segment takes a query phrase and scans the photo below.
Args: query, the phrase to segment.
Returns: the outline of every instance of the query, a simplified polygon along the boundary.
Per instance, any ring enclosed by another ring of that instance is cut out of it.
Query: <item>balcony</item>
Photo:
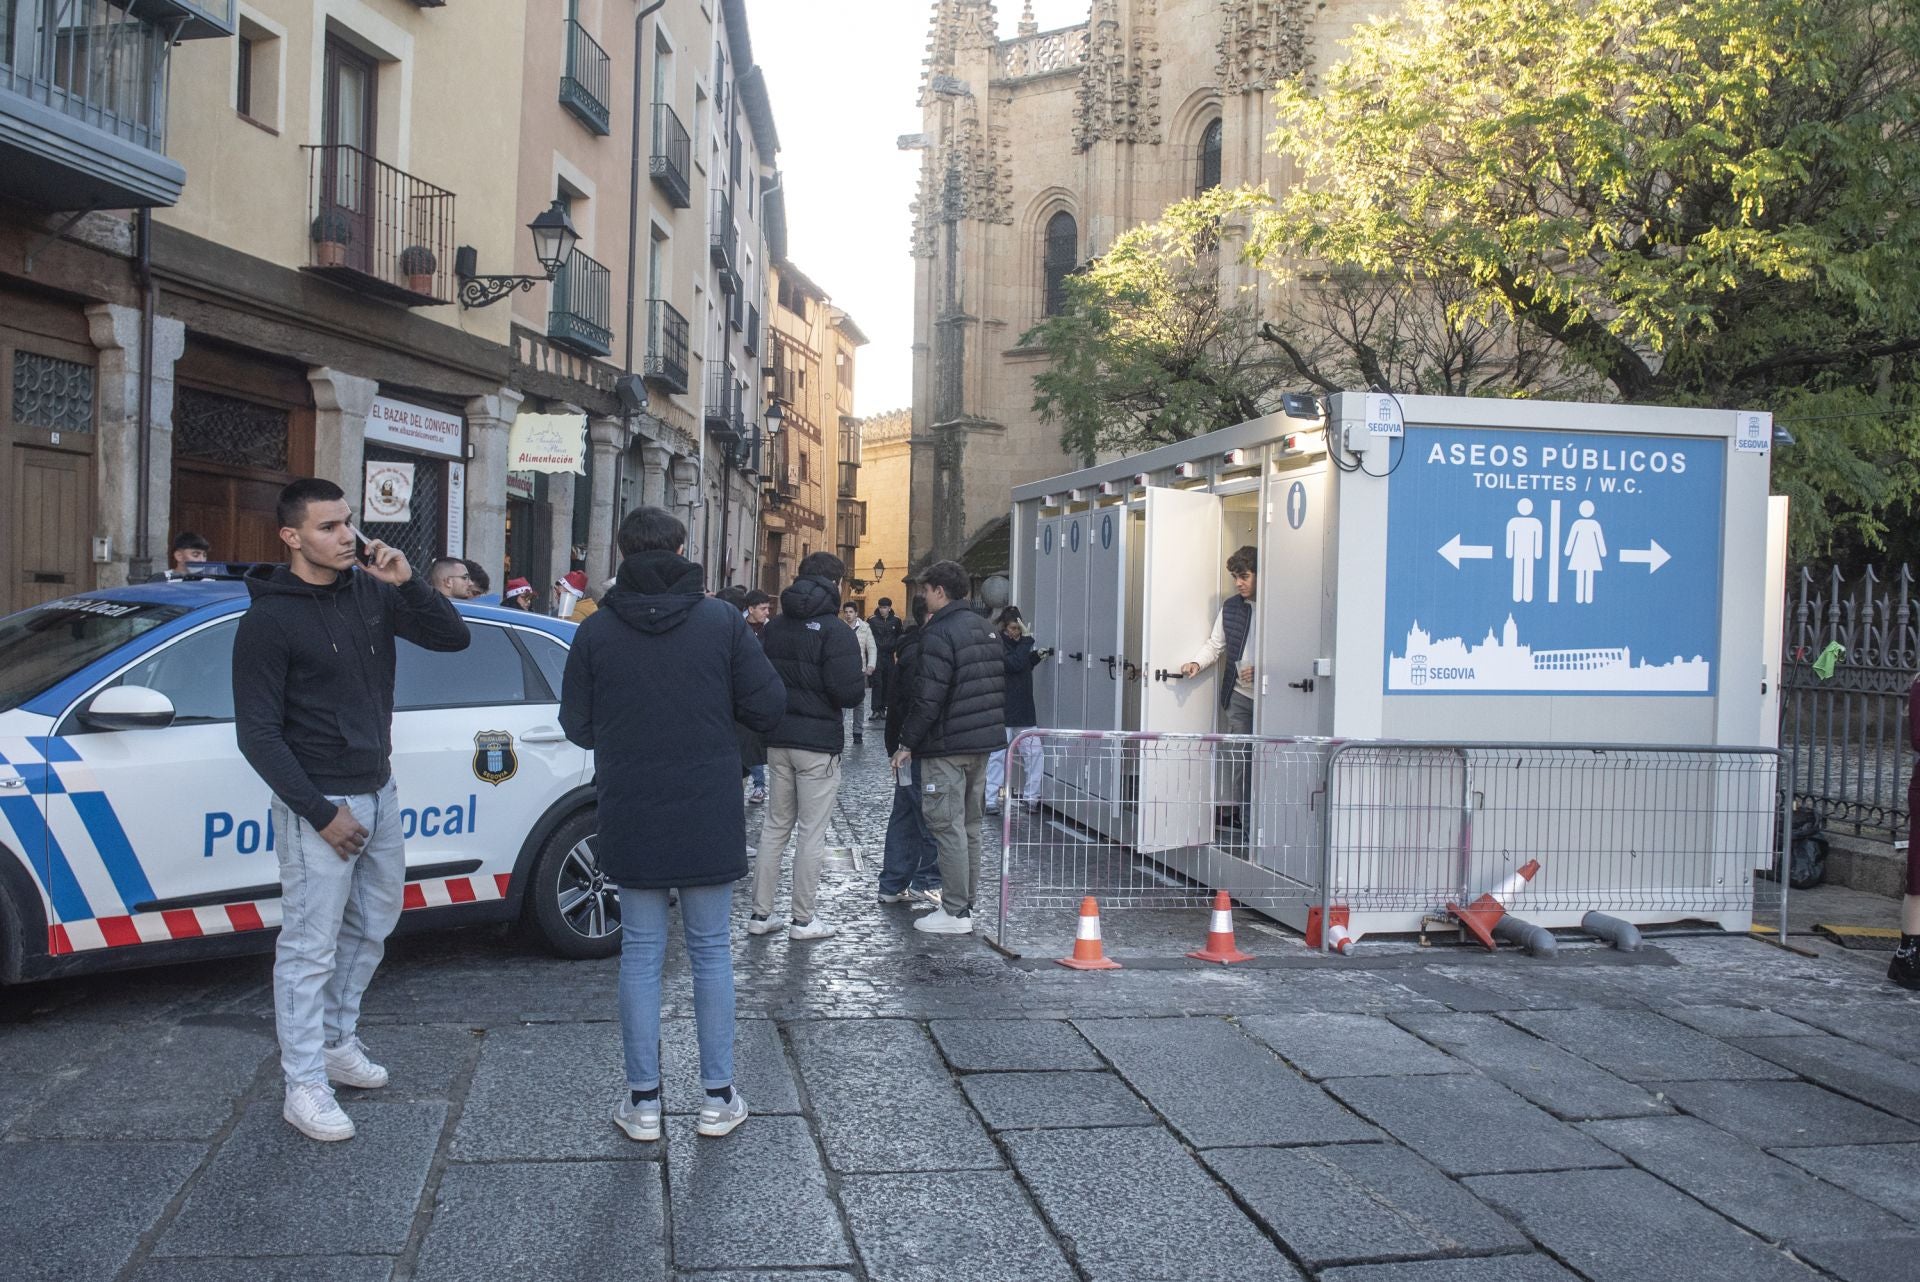
[[[727,270],[733,270],[737,261],[737,235],[734,222],[732,201],[725,187],[716,187],[712,193],[710,236],[710,257],[715,265]]]
[[[559,86],[559,102],[594,134],[604,136],[610,134],[610,57],[576,20],[568,19],[565,23],[567,40],[566,67]]]
[[[838,465],[838,498],[851,499],[858,495],[859,462],[841,461]]]
[[[442,305],[453,298],[454,194],[420,180],[351,146],[306,146],[309,172],[308,227],[311,257],[303,270],[355,291],[408,306]]]
[[[643,374],[646,380],[673,394],[685,395],[689,387],[689,322],[664,299],[648,299],[647,304],[648,339]]]
[[[862,501],[842,497],[837,500],[836,511],[838,540],[842,545],[855,546],[866,533],[866,504]]]
[[[552,282],[548,336],[563,345],[587,355],[607,356],[611,349],[610,273],[608,269],[576,249]]]
[[[738,443],[744,433],[741,407],[743,387],[730,364],[718,363],[709,371],[704,416],[707,429],[721,445],[730,446]]]
[[[667,196],[670,204],[677,209],[685,209],[691,206],[690,168],[691,164],[691,138],[671,108],[666,103],[655,103],[654,108],[653,146],[649,170],[654,181]]]

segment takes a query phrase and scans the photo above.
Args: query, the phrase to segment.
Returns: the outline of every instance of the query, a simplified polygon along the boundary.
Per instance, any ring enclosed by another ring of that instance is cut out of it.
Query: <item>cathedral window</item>
[[[1203,194],[1220,186],[1222,179],[1222,155],[1223,125],[1221,120],[1215,118],[1205,128],[1200,143],[1196,194]]]
[[[1065,310],[1067,300],[1065,284],[1067,277],[1075,270],[1078,260],[1078,238],[1076,221],[1071,214],[1061,210],[1051,217],[1046,226],[1044,252],[1045,316],[1057,315]]]

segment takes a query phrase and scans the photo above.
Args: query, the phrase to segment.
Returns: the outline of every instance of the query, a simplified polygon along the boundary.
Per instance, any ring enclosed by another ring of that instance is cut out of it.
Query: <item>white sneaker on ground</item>
[[[661,1137],[662,1105],[660,1098],[633,1103],[629,1092],[623,1092],[612,1113],[613,1123],[633,1141],[657,1141]]]
[[[311,1139],[326,1142],[349,1140],[355,1135],[354,1124],[338,1105],[331,1089],[323,1082],[302,1082],[287,1084],[282,1117],[297,1130]]]
[[[778,929],[781,923],[771,918],[758,915],[751,915],[746,927],[749,934],[757,936],[766,934]]]
[[[916,930],[928,933],[960,935],[972,933],[973,924],[970,916],[950,916],[942,906],[926,916],[914,921],[913,925]]]
[[[822,918],[817,915],[805,923],[793,923],[789,925],[788,936],[790,940],[803,941],[830,938],[838,933],[836,928],[829,924]]]
[[[362,1041],[356,1036],[336,1047],[323,1047],[323,1057],[328,1078],[334,1083],[357,1088],[372,1089],[386,1086],[389,1081],[388,1069],[370,1060]]]
[[[735,1087],[731,1101],[723,1102],[710,1096],[705,1097],[704,1103],[698,1114],[696,1125],[697,1135],[708,1137],[719,1137],[727,1135],[748,1118],[748,1110],[741,1092]]]

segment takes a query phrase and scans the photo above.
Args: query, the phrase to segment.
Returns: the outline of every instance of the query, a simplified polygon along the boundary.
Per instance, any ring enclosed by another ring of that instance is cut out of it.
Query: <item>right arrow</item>
[[[1491,559],[1494,551],[1490,545],[1468,545],[1461,543],[1461,536],[1457,534],[1438,550],[1439,554],[1457,570],[1464,559]]]
[[[1643,550],[1623,549],[1619,554],[1619,560],[1623,563],[1644,563],[1648,565],[1650,574],[1657,571],[1672,559],[1670,554],[1655,540],[1650,539],[1648,548]]]

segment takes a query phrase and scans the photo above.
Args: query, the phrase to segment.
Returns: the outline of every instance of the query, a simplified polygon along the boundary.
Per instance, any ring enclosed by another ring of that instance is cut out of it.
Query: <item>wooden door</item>
[[[95,580],[91,542],[94,531],[94,478],[96,377],[90,346],[51,335],[77,329],[78,316],[22,302],[15,314],[25,322],[45,321],[45,330],[33,332],[0,327],[0,475],[0,613],[8,613],[93,588]]]
[[[9,445],[11,479],[8,523],[18,569],[7,608],[10,612],[85,590],[92,582],[89,533],[91,526],[91,458],[85,454],[16,444]]]

